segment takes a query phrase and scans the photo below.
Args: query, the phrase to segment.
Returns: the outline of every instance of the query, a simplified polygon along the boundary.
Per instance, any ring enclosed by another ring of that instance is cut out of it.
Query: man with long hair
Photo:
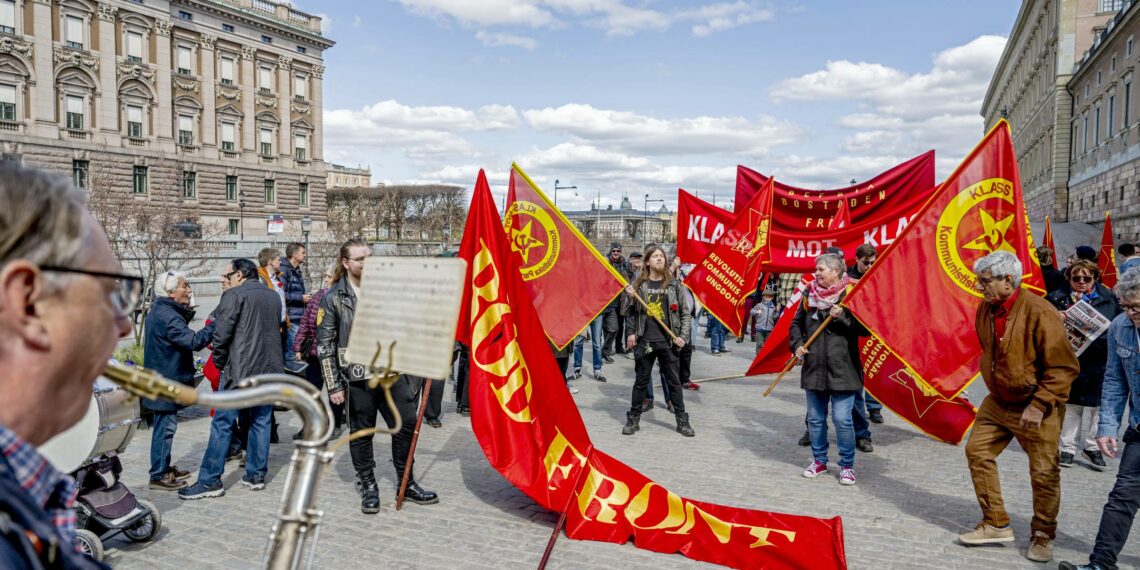
[[[633,349],[635,358],[635,381],[632,394],[632,403],[622,434],[631,435],[640,429],[639,422],[643,403],[646,398],[654,361],[664,373],[669,389],[669,400],[674,410],[678,432],[687,437],[695,436],[684,407],[682,391],[678,376],[679,351],[685,346],[691,330],[691,316],[684,306],[684,298],[679,280],[674,279],[666,264],[666,254],[659,246],[651,245],[645,249],[645,262],[639,277],[625,290],[632,295],[638,295],[648,304],[648,309],[639,303],[632,305],[630,313],[626,318],[627,348]]]
[[[383,387],[370,389],[367,384],[367,374],[364,366],[344,359],[359,297],[364,260],[372,254],[369,247],[363,240],[353,239],[345,242],[340,249],[332,284],[321,301],[319,323],[317,329],[317,352],[331,404],[338,405],[347,401],[350,430],[354,432],[375,428],[378,411],[390,429],[396,421],[387,404]],[[393,399],[403,422],[401,430],[392,435],[392,456],[397,482],[401,479],[409,456],[417,412],[416,395],[423,380],[403,374],[391,389]],[[378,513],[380,506],[379,492],[374,472],[375,464],[372,439],[371,435],[351,440],[350,453],[357,476],[357,487],[362,497],[361,510],[367,514]],[[438,495],[417,485],[413,474],[409,477],[405,499],[418,504],[433,504],[438,502]]]

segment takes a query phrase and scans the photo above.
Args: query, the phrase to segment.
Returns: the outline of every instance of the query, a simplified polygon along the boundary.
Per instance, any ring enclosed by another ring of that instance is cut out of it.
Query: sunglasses
[[[1075,275],[1070,277],[1070,281],[1077,283],[1090,283],[1094,281],[1094,279],[1092,276],[1084,275]]]

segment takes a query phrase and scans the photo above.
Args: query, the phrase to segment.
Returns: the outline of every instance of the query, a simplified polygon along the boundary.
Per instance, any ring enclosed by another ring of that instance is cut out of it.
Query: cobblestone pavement
[[[999,459],[1005,497],[1018,538],[1013,546],[969,549],[955,544],[956,534],[970,529],[980,518],[962,448],[934,442],[887,412],[885,424],[873,426],[875,452],[857,454],[858,485],[840,487],[834,471],[813,481],[799,476],[811,453],[795,444],[803,431],[804,401],[794,372],[766,399],[760,395],[772,376],[707,383],[699,392],[684,391],[696,438],[684,438],[674,431],[673,417],[660,404],[642,418],[642,431],[629,437],[620,434],[632,387],[633,362],[620,356],[603,370],[610,382],[600,383],[582,376],[575,398],[596,445],[675,492],[699,500],[758,509],[842,519],[850,568],[1056,568],[1056,562],[1042,565],[1027,561],[1031,500],[1026,456],[1015,443]],[[417,480],[441,495],[440,505],[407,505],[400,513],[393,510],[396,479],[388,461],[390,438],[377,437],[378,476],[384,502],[378,515],[361,515],[347,448],[342,448],[320,485],[320,506],[326,514],[320,533],[314,568],[536,568],[556,518],[513,487],[488,465],[465,418],[456,414],[449,389],[442,430],[425,426],[417,451]],[[132,544],[119,537],[107,540],[109,562],[122,569],[250,568],[258,564],[282,490],[291,447],[288,443],[271,446],[268,489],[254,493],[237,484],[242,474],[231,462],[224,477],[226,496],[187,503],[173,493],[150,490],[146,487],[150,432],[140,432],[124,456],[124,482],[141,497],[152,499],[162,510],[163,530],[152,543]],[[1101,510],[1114,479],[1116,460],[1110,460],[1111,471],[1100,474],[1080,464],[1062,471],[1063,489],[1056,559],[1085,562],[1094,540]],[[631,546],[560,538],[553,553],[550,568],[679,568],[708,567],[681,556],[648,552]],[[187,411],[174,442],[174,463],[196,472],[207,439],[209,418],[198,411]],[[703,339],[693,362],[694,378],[721,376],[744,371],[753,352],[751,345],[730,343],[733,354],[713,357]],[[1134,529],[1121,561],[1121,568],[1140,568],[1140,530]],[[282,440],[287,442],[300,423],[295,416],[280,413]],[[978,383],[968,394],[979,402],[985,388]]]

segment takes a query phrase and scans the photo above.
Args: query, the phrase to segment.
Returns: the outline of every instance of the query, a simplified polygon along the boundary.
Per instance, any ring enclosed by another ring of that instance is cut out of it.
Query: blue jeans
[[[869,392],[864,391],[865,395],[866,408],[868,411],[877,410],[881,411],[883,408],[882,404],[875,399]]]
[[[859,439],[870,439],[871,435],[870,424],[867,410],[872,408],[870,402],[865,400],[865,390],[860,389],[854,392],[853,414],[853,424],[855,432],[855,436]],[[883,407],[876,400],[875,404],[881,409]],[[869,394],[866,395],[869,399]]]
[[[1134,519],[1140,506],[1140,432],[1130,427],[1125,433],[1117,478],[1114,486],[1103,509],[1098,532],[1090,561],[1108,570],[1117,570],[1117,558],[1125,545]]]
[[[807,402],[807,418],[813,456],[816,461],[826,464],[828,460],[829,442],[826,422],[828,415],[828,402],[831,404],[831,419],[836,431],[836,436],[839,449],[839,464],[841,468],[853,468],[855,456],[855,431],[852,421],[853,408],[856,398],[856,391],[835,392],[829,391],[805,390]]]
[[[295,367],[301,363],[295,361],[295,354],[293,350],[294,341],[299,328],[299,322],[292,322],[287,332],[287,337],[286,344],[283,351],[284,353],[285,368],[292,371]]]
[[[198,482],[210,486],[220,483],[234,423],[239,411],[217,409],[212,420],[208,444],[198,475]],[[257,476],[266,477],[270,434],[270,420],[272,405],[249,407],[251,422],[249,430],[247,450],[246,477],[251,479]]]
[[[594,372],[602,369],[602,356],[603,324],[603,319],[600,315],[592,321],[588,326],[591,339],[593,366]],[[580,337],[574,341],[574,366],[575,370],[581,369],[583,357],[584,339]]]
[[[670,402],[670,389],[663,370],[659,370],[659,375],[663,396],[663,401]],[[653,389],[653,384],[651,380],[647,386],[647,397],[650,401],[654,400]]]
[[[173,439],[177,429],[177,415],[175,411],[155,411],[152,427],[152,437],[150,449],[151,464],[150,473],[150,480],[160,480],[170,468]]]
[[[716,353],[724,350],[725,339],[727,332],[726,327],[714,316],[710,314],[708,318],[708,329],[710,333],[711,343],[711,352]]]

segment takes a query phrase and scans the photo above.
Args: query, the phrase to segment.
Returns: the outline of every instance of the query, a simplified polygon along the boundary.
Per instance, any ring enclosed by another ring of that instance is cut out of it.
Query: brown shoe
[[[153,479],[149,481],[149,489],[173,491],[181,489],[187,486],[188,482],[184,480],[179,480],[175,478],[173,472],[169,471],[159,479]]]
[[[961,544],[968,546],[974,546],[992,544],[1009,543],[1014,541],[1014,534],[1010,526],[1001,528],[980,522],[973,531],[959,535],[958,539]]]
[[[180,481],[188,479],[191,475],[190,471],[179,470],[176,465],[171,465],[169,469],[169,473],[173,474],[175,479]]]
[[[1050,562],[1053,558],[1053,539],[1041,531],[1035,531],[1031,541],[1030,546],[1026,554],[1026,558],[1032,561],[1041,562]]]

